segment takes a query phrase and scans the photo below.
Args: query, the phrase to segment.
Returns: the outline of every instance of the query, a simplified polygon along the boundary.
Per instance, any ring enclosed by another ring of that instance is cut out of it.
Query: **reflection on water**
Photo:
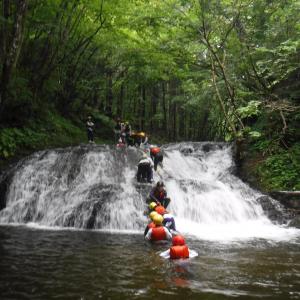
[[[0,299],[140,299],[255,299],[259,298],[278,299],[300,299],[300,262],[299,243],[277,243],[264,240],[253,240],[249,242],[221,244],[216,242],[189,240],[189,246],[199,252],[199,257],[189,261],[181,261],[173,262],[159,257],[158,253],[166,249],[168,245],[151,245],[143,241],[142,235],[126,235],[102,233],[93,231],[55,231],[35,230],[22,227],[0,227]]]

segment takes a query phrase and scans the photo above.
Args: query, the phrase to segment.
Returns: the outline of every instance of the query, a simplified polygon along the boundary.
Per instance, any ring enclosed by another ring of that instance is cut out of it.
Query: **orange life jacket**
[[[152,228],[151,239],[151,240],[155,241],[166,240],[167,238],[167,236],[165,230],[163,226],[160,226]]]
[[[154,222],[152,222],[147,225],[149,229],[154,228],[156,227],[154,226],[156,226]]]
[[[170,249],[170,258],[172,259],[176,259],[189,258],[189,250],[186,244],[182,246],[172,246]]]

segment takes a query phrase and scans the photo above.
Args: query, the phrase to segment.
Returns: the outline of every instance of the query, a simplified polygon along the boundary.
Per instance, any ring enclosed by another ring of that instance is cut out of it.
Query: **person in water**
[[[155,227],[149,229],[146,235],[145,234],[145,239],[151,241],[157,241],[170,240],[172,239],[172,235],[170,232],[167,228],[163,226],[163,217],[160,215],[158,214],[153,217],[153,221],[155,225]]]
[[[91,115],[90,117],[89,115],[86,123],[87,133],[87,135],[89,143],[94,143],[94,128],[95,124],[93,123]]]
[[[163,254],[165,255],[169,255],[169,258],[172,259],[186,259],[190,257],[190,251],[187,245],[186,245],[184,237],[180,235],[177,235],[172,238],[172,245],[169,250],[168,250]]]
[[[144,233],[144,235],[145,237],[148,232],[149,230],[150,229],[155,227],[155,223],[153,221],[154,218],[157,214],[157,212],[153,211],[151,211],[149,215],[149,217],[151,221],[152,222],[148,223],[146,227]]]
[[[162,166],[163,158],[163,154],[160,148],[156,146],[152,146],[151,148],[150,146],[150,155],[154,163],[154,169],[156,172],[158,164],[160,163]]]
[[[146,153],[143,153],[143,155],[138,164],[137,179],[138,182],[147,181],[145,182],[151,183],[152,181],[153,174],[152,167],[153,169],[153,164],[152,160],[148,157]]]
[[[151,204],[150,202],[149,208],[152,208],[154,212],[155,212],[163,216],[164,220],[163,221],[163,225],[169,229],[171,233],[176,232],[176,227],[175,220],[172,214],[169,213],[162,205],[158,205],[154,202],[152,202]]]
[[[152,201],[157,202],[155,203],[160,204],[165,207],[166,209],[169,204],[171,200],[167,197],[167,193],[164,187],[165,187],[163,182],[161,181],[159,181],[151,191],[149,196],[149,200]]]

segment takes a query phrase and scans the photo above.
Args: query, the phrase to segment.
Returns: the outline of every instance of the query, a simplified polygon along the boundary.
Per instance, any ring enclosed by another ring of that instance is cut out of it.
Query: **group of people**
[[[133,146],[140,147],[142,144],[146,149],[148,145],[148,138],[144,131],[133,131],[129,122],[123,122],[118,118],[114,129],[115,135],[115,140],[117,143],[117,147]]]
[[[184,237],[177,232],[176,227],[175,220],[172,214],[167,211],[167,208],[171,201],[166,192],[164,183],[159,181],[151,191],[147,200],[149,207],[149,217],[150,221],[146,227],[144,234],[146,240],[154,242],[161,241],[167,241],[172,240],[172,244],[170,248],[161,254],[162,257],[173,259],[183,259],[195,256],[198,254],[194,251],[189,249],[186,244]],[[163,159],[163,154],[161,148],[155,145],[150,145],[147,136],[144,132],[136,132],[131,130],[131,125],[127,122],[122,122],[118,119],[114,130],[117,143],[117,147],[135,146],[140,148],[143,144],[144,151],[138,163],[137,180],[139,182],[146,182],[151,183],[153,180],[153,167],[156,172],[159,163],[162,165]],[[86,125],[88,139],[90,143],[94,143],[94,124],[91,117],[89,115]],[[146,150],[149,150],[150,156],[147,155]]]
[[[146,227],[144,234],[145,239],[149,241],[155,242],[162,241],[167,241],[172,240],[172,244],[170,248],[166,251],[161,254],[162,257],[173,259],[182,259],[189,258],[191,251],[186,244],[184,237],[177,232],[176,227],[175,220],[172,214],[169,213],[166,209],[170,202],[170,198],[167,197],[167,193],[164,186],[164,182],[158,182],[155,187],[151,191],[149,197],[147,201],[149,204],[149,217],[150,221]]]
[[[141,131],[132,131],[130,124],[127,122],[123,122],[118,118],[114,129],[115,135],[115,139],[117,143],[117,148],[123,148],[127,146],[134,146],[138,148],[142,148],[144,151],[138,163],[137,180],[139,182],[144,182],[151,183],[153,180],[153,169],[157,172],[158,163],[162,165],[163,159],[163,154],[161,148],[155,145],[150,145],[148,137],[145,132]],[[150,152],[150,156],[147,155],[148,150]]]

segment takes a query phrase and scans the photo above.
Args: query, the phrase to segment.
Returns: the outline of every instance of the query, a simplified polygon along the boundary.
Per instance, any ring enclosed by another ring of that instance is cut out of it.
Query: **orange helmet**
[[[173,246],[181,246],[185,245],[185,241],[184,237],[180,235],[177,235],[172,238],[172,242]]]
[[[162,215],[166,213],[166,209],[161,205],[159,205],[155,207],[155,211],[159,214]]]

